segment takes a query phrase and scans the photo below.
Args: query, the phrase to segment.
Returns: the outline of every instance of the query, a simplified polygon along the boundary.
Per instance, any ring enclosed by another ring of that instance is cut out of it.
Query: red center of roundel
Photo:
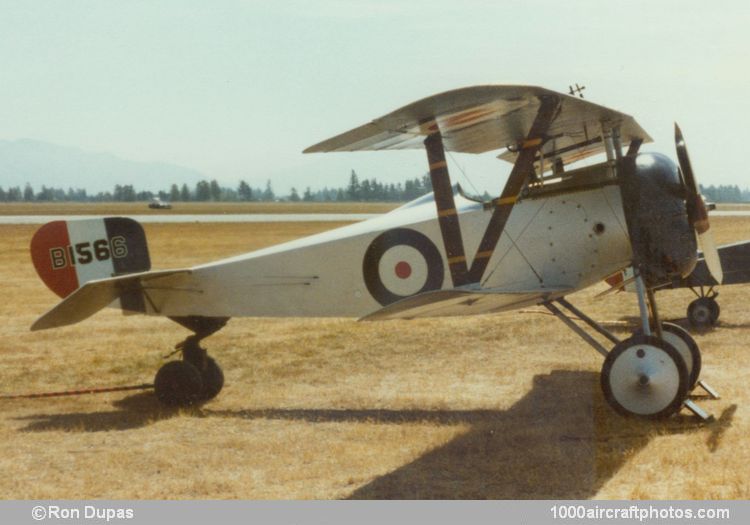
[[[401,261],[396,264],[395,269],[396,276],[402,279],[407,279],[412,274],[412,269],[408,262]]]

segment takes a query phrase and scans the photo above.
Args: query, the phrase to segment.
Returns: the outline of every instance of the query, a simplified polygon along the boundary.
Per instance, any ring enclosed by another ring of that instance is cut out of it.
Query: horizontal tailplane
[[[114,301],[127,296],[136,297],[141,301],[145,301],[148,287],[157,285],[160,280],[170,277],[170,285],[175,286],[173,276],[183,275],[188,276],[192,270],[184,269],[146,272],[90,281],[72,292],[53,308],[35,321],[31,328],[32,331],[59,327],[73,324],[81,321],[89,317],[98,311],[108,306]]]

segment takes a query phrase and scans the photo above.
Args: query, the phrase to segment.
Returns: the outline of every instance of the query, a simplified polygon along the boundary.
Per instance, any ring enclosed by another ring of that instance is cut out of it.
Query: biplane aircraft
[[[434,192],[376,218],[243,255],[189,268],[151,271],[145,236],[138,223],[124,217],[48,223],[35,233],[31,248],[34,263],[42,279],[64,299],[34,323],[32,331],[79,323],[108,305],[126,312],[168,317],[195,332],[178,346],[183,358],[166,363],[155,375],[155,394],[162,402],[174,405],[197,403],[213,398],[223,386],[223,374],[199,343],[236,316],[355,317],[367,321],[484,314],[538,305],[546,307],[605,357],[600,380],[606,400],[618,413],[647,418],[667,417],[685,406],[699,415],[707,415],[687,397],[700,381],[700,350],[687,331],[660,321],[653,290],[661,285],[691,274],[698,258],[697,239],[701,242],[707,267],[717,282],[722,280],[721,264],[710,236],[708,218],[679,128],[675,133],[680,167],[662,154],[638,152],[641,145],[651,139],[632,117],[582,99],[538,87],[493,85],[459,89],[424,98],[364,125],[307,148],[304,153],[425,148]],[[641,328],[622,341],[571,304],[565,297],[632,266]],[[444,152],[480,153],[502,149],[499,158],[514,164],[500,195],[487,203],[471,198],[451,184]],[[603,163],[576,168],[570,164],[599,153],[607,154]],[[573,314],[612,344],[607,348],[572,319]]]

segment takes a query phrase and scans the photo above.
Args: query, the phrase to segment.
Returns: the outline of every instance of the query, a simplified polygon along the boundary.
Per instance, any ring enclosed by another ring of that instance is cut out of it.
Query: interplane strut
[[[540,107],[525,140],[521,142],[518,156],[500,197],[492,201],[494,210],[469,269],[467,263],[452,189],[445,159],[442,138],[439,132],[428,136],[424,143],[427,152],[439,223],[453,283],[456,287],[480,282],[504,229],[518,196],[534,170],[534,162],[545,141],[546,134],[557,113],[561,100],[555,96],[542,96],[540,100]]]

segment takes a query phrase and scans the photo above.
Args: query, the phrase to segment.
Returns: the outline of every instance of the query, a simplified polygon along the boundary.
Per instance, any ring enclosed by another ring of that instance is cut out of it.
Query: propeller
[[[710,228],[707,210],[703,199],[698,190],[698,185],[692,169],[684,138],[679,127],[675,122],[675,137],[676,149],[680,167],[684,180],[687,192],[686,196],[688,219],[695,231],[709,271],[713,278],[721,285],[723,279],[723,273],[719,256]]]

